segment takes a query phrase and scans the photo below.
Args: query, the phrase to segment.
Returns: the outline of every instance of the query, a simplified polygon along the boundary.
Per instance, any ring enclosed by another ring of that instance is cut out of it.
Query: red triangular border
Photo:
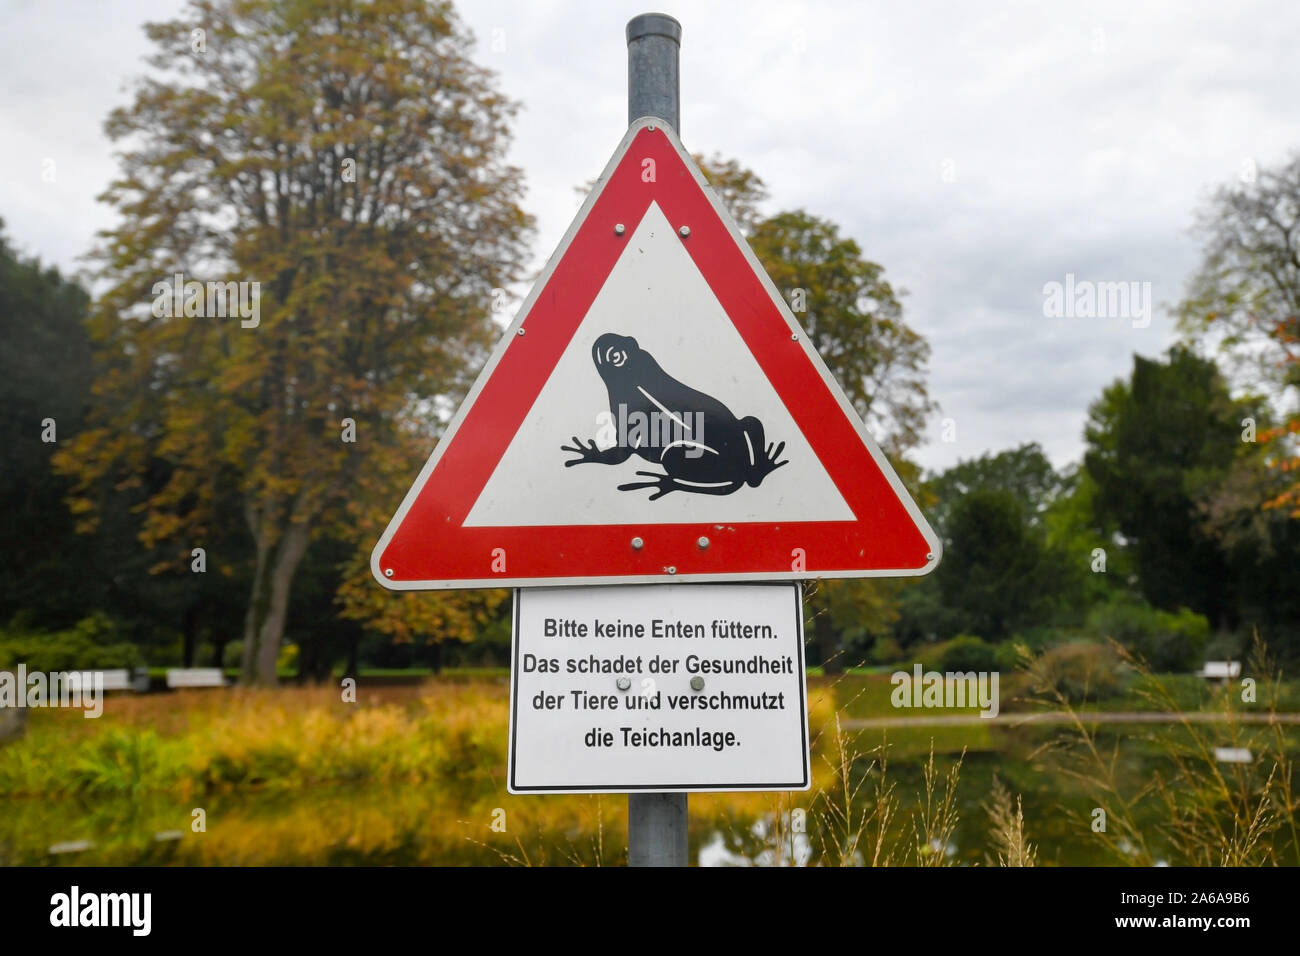
[[[938,540],[844,397],[724,210],[711,197],[695,164],[661,121],[646,119],[632,125],[606,171],[372,554],[372,570],[381,584],[396,589],[670,582],[676,580],[761,580],[925,574],[939,562]],[[690,225],[684,246],[858,520],[854,521],[592,526],[462,527],[464,521],[653,200],[673,226]],[[644,160],[654,159],[655,181],[641,180]],[[615,236],[614,223],[627,227],[622,237]],[[634,536],[645,542],[639,550],[630,546]],[[711,541],[705,550],[697,545],[702,535]]]

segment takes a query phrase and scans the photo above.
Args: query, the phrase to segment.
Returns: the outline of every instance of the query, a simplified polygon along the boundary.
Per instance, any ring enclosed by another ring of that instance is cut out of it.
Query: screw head
[[[695,691],[702,691],[705,685],[704,677],[697,675],[691,678],[690,685],[691,689]]]
[[[625,225],[622,223],[617,223],[614,227],[614,231],[616,235],[622,235],[625,233],[626,229]]]
[[[646,128],[650,131],[654,131],[656,128],[654,124],[649,124]]]
[[[932,561],[934,558],[934,554],[932,553],[927,553],[926,558],[927,561]]]
[[[665,568],[666,572],[670,575],[675,575],[676,571],[677,570],[675,566],[669,566]]]
[[[633,549],[638,550],[642,549],[644,544],[643,539],[639,537],[634,537],[631,541],[631,545]]]
[[[392,577],[394,573],[393,569],[389,568],[384,570],[385,577]]]
[[[618,678],[616,682],[617,688],[621,691],[626,691],[631,687],[631,682],[629,678],[625,676]]]
[[[525,334],[525,329],[521,327],[517,331],[517,335],[522,336]]]
[[[697,541],[698,547],[702,550],[707,549],[710,545],[710,541],[708,537],[702,536]]]
[[[797,341],[798,339],[798,333],[796,332],[792,334],[792,341]]]
[[[683,237],[688,237],[690,234],[690,226],[682,225],[679,230],[679,234]]]

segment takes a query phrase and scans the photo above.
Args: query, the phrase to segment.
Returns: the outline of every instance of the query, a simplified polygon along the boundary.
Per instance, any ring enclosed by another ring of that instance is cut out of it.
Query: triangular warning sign
[[[663,122],[647,117],[632,126],[373,552],[371,569],[382,584],[397,589],[924,575],[939,562],[940,544],[688,154]]]

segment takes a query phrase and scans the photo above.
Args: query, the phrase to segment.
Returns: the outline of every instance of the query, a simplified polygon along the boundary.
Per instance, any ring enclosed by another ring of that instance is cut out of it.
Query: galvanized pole
[[[626,27],[628,50],[628,125],[647,115],[664,119],[680,136],[679,55],[681,25],[673,18],[663,14],[649,13],[634,17]]]
[[[628,124],[647,116],[659,117],[680,134],[679,55],[681,25],[671,16],[651,13],[638,16],[629,21],[626,30],[628,49]],[[629,865],[636,867],[680,867],[689,865],[687,833],[687,793],[628,793],[628,837]]]

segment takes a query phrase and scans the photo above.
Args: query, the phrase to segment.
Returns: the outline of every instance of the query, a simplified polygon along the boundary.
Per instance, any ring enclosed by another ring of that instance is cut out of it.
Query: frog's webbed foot
[[[726,495],[732,493],[742,486],[742,482],[730,481],[711,483],[685,482],[670,475],[638,470],[635,474],[654,480],[619,485],[617,490],[630,491],[651,488],[657,489],[648,500],[653,501],[673,491],[680,491],[712,495]]]
[[[636,475],[653,479],[649,481],[628,483],[617,486],[619,491],[633,491],[648,488],[658,489],[647,499],[653,501],[673,491],[681,488],[671,476],[647,471],[637,471]]]
[[[789,462],[786,460],[779,460],[785,446],[784,442],[767,445],[763,456],[759,461],[755,462],[746,478],[746,483],[752,487],[758,487],[767,475]]]
[[[562,451],[578,454],[580,457],[565,461],[566,467],[584,463],[619,464],[625,461],[632,454],[632,449],[625,446],[616,445],[606,449],[600,449],[594,440],[582,440],[574,435],[571,439],[573,445],[561,445]]]

